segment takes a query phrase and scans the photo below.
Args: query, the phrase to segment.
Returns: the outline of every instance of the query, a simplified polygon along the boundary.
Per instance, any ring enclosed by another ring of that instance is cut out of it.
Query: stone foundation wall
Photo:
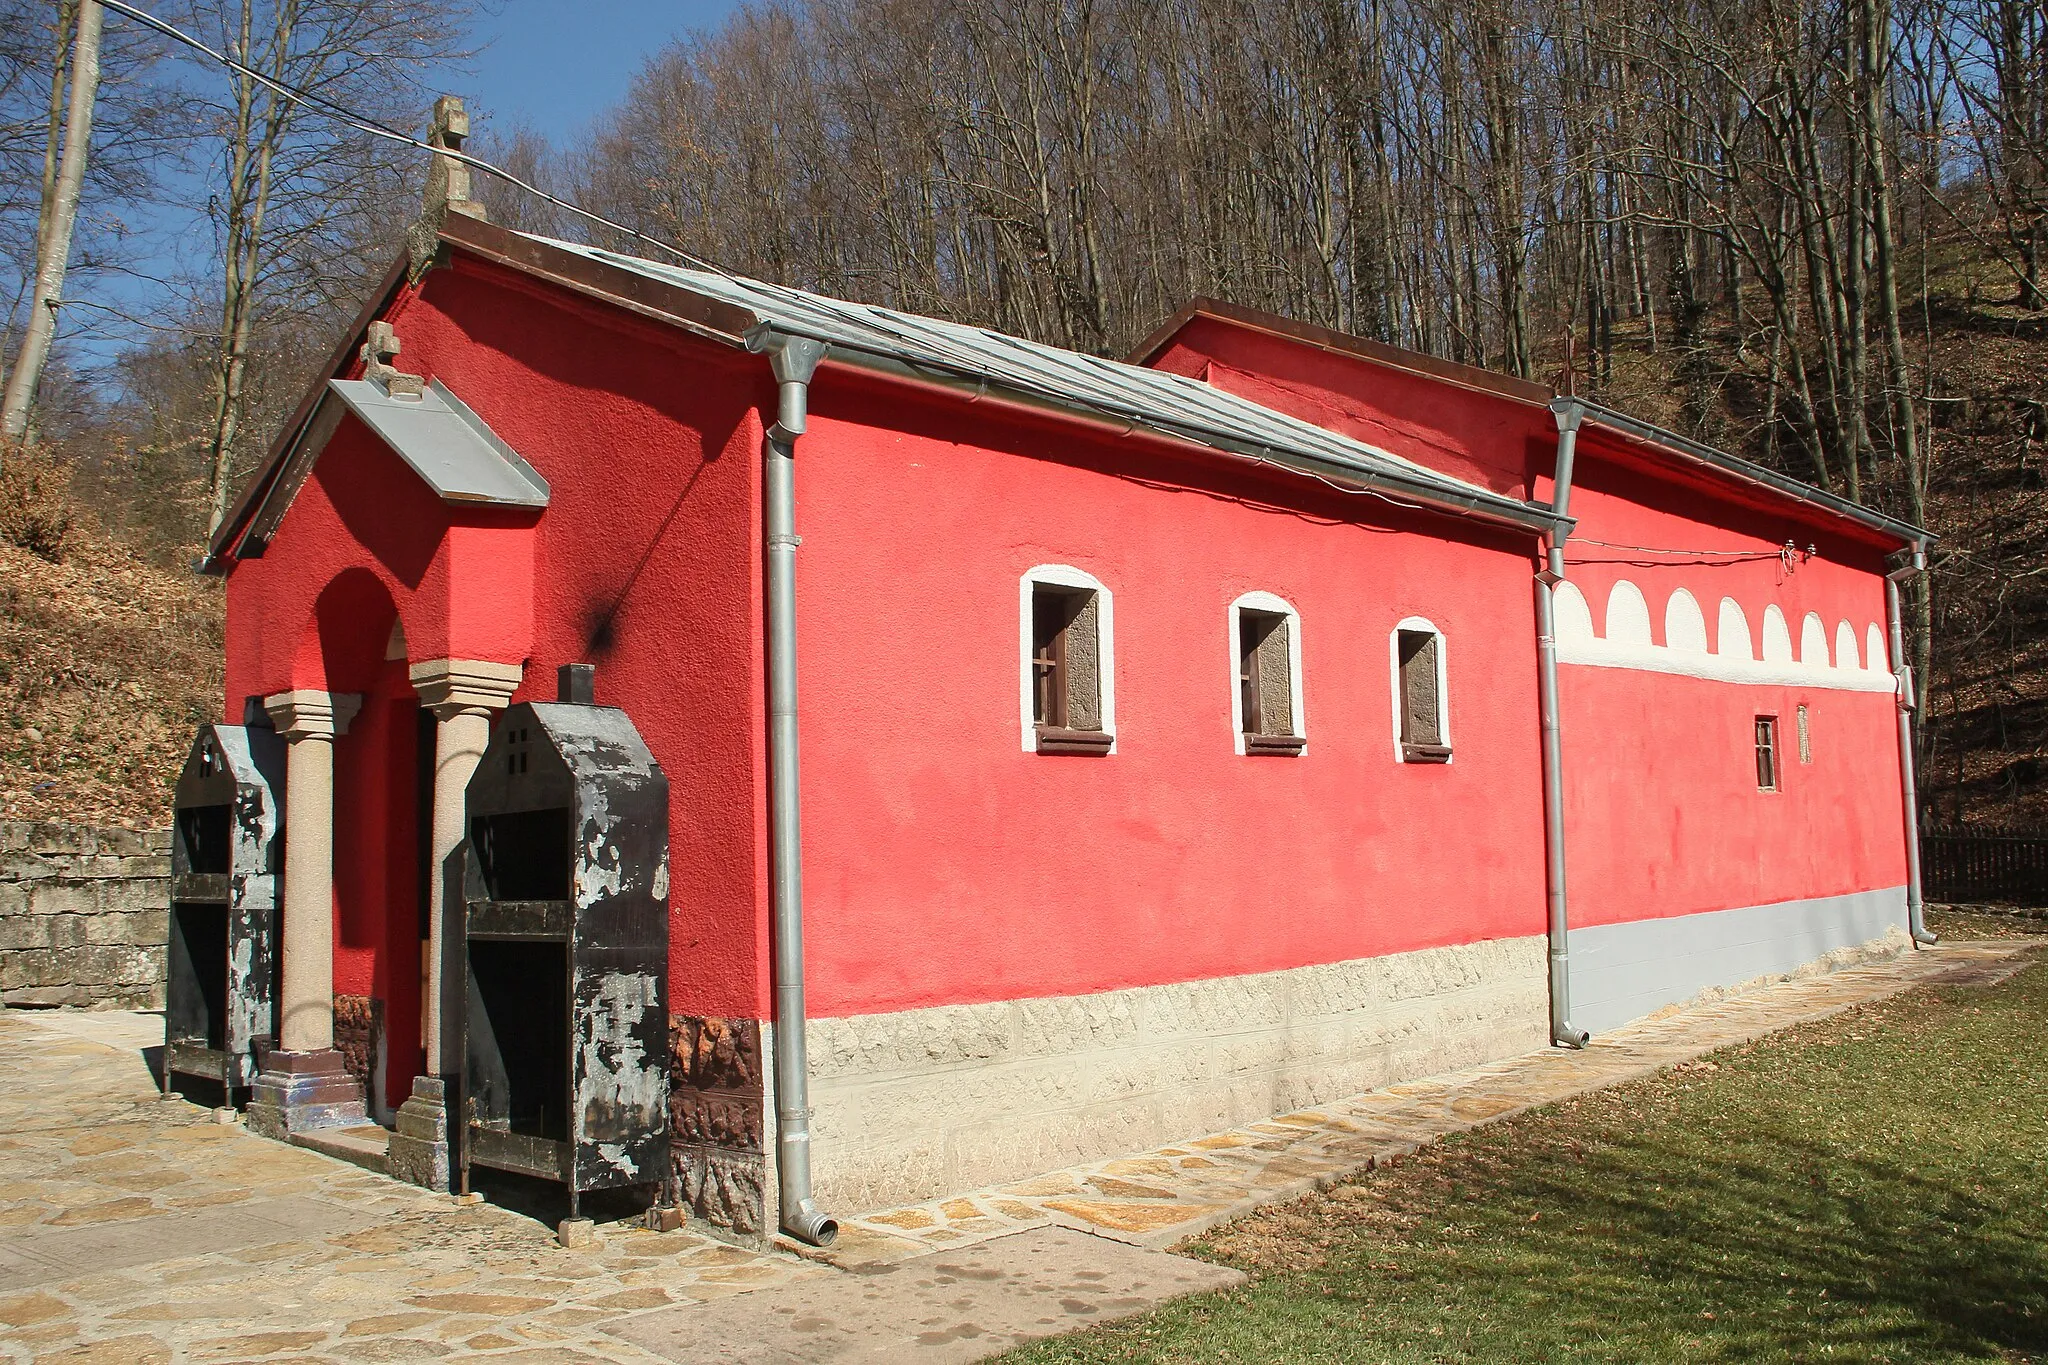
[[[1021,1178],[1065,1165],[1193,1137],[1401,1081],[1539,1049],[1548,1041],[1546,942],[1535,935],[1236,977],[1107,992],[808,1021],[814,1181],[825,1209],[850,1213]],[[768,1151],[767,1200],[773,1201],[772,1151]]]
[[[0,1002],[8,1006],[68,1006],[88,1008],[161,1008],[164,1002],[170,863],[170,833],[92,828],[45,822],[0,822]]]

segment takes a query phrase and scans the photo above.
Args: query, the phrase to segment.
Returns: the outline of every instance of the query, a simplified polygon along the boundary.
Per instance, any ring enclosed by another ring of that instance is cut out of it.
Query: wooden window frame
[[[1778,717],[1774,715],[1757,715],[1754,722],[1755,770],[1757,788],[1760,793],[1774,793],[1783,791],[1782,748]]]
[[[1065,565],[1038,565],[1020,579],[1021,712],[1024,751],[1044,755],[1106,756],[1115,753],[1113,661],[1113,605],[1110,591],[1091,575]],[[1100,728],[1072,726],[1071,630],[1092,601],[1096,694],[1094,702]],[[1077,603],[1051,639],[1041,637],[1039,609],[1042,597],[1068,598]],[[1049,676],[1053,690],[1046,691]]]
[[[1454,761],[1449,702],[1447,640],[1444,632],[1427,618],[1407,617],[1398,622],[1389,635],[1390,680],[1394,750],[1397,762],[1417,764],[1448,764]],[[1434,638],[1434,689],[1436,704],[1436,736],[1434,740],[1411,737],[1411,719],[1403,651],[1403,636],[1426,635]]]
[[[1231,713],[1234,745],[1237,753],[1249,756],[1299,756],[1305,753],[1307,741],[1303,709],[1302,652],[1300,616],[1290,603],[1269,592],[1257,591],[1241,595],[1228,607],[1227,626],[1230,647]],[[1247,626],[1262,617],[1268,624],[1260,637],[1263,642],[1273,629],[1285,629],[1287,685],[1290,728],[1285,732],[1269,729],[1258,699],[1262,693],[1260,670],[1264,667],[1258,646],[1247,647]]]

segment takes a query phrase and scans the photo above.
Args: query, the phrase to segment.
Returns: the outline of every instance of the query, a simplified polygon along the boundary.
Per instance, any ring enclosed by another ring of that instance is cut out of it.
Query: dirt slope
[[[71,534],[60,564],[0,541],[0,819],[55,819],[146,828],[167,825],[172,785],[196,725],[217,717],[221,692],[221,591],[219,581],[150,565],[104,534],[81,528]]]

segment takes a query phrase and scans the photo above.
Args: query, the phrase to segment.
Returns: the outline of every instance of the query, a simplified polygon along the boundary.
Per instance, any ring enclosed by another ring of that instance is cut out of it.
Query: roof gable
[[[1561,393],[1549,386],[1207,298],[1197,298],[1166,320],[1132,353],[1134,363],[1157,364],[1170,357],[1176,340],[1203,322],[1259,334],[1295,346],[1321,351],[1382,373],[1389,370],[1467,392],[1495,402],[1535,409],[1578,408],[1584,429],[1602,431],[1618,447],[1631,448],[1650,461],[1689,470],[1716,484],[1781,507],[1788,503],[1819,514],[1838,526],[1844,519],[1897,544],[1925,543],[1933,538],[1926,530],[1812,485],[1585,398]]]

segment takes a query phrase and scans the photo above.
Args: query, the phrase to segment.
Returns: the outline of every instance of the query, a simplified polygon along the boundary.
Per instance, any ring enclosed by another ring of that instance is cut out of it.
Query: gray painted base
[[[819,1200],[830,1211],[851,1212],[928,1198],[1209,1133],[1404,1080],[1530,1051],[1546,1041],[1545,940],[1528,936],[1265,973],[1106,992],[808,1021],[813,1170]]]
[[[1769,977],[1842,965],[1841,956],[1890,956],[1905,947],[1906,890],[1897,888],[1570,930],[1572,1022],[1597,1034],[1716,989],[1731,988]]]

